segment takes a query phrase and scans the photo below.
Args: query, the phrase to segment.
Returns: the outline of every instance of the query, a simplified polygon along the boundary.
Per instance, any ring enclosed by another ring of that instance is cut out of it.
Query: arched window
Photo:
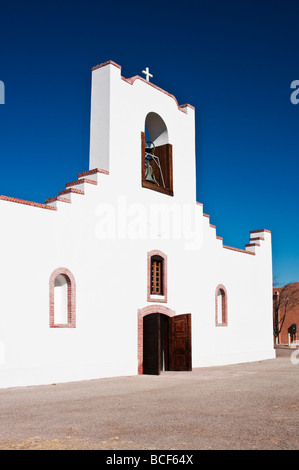
[[[76,289],[74,276],[72,274],[67,268],[58,268],[51,274],[49,286],[50,308],[50,327],[71,328],[76,328]]]
[[[151,302],[153,301],[162,302],[167,302],[167,256],[159,250],[154,250],[148,253],[148,269],[147,292],[147,300]]]
[[[216,310],[215,320],[216,326],[227,326],[228,322],[227,313],[227,293],[225,287],[222,285],[218,285],[216,289],[215,302],[215,312]]]
[[[151,111],[147,116],[145,122],[145,132],[141,133],[142,153],[142,185],[143,187],[167,194],[173,196],[173,182],[172,159],[172,146],[168,141],[168,132],[164,121],[159,115]]]

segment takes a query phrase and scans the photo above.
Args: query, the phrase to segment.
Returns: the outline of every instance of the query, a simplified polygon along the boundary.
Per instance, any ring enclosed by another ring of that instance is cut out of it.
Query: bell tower
[[[146,79],[137,75],[128,79],[121,75],[121,67],[113,61],[108,61],[92,68],[91,114],[90,127],[90,170],[97,168],[107,171],[118,186],[119,193],[125,194],[129,188],[134,189],[142,194],[147,194],[149,198],[153,198],[154,192],[165,200],[165,196],[193,203],[196,199],[195,144],[195,114],[194,107],[188,104],[179,105],[175,97],[149,81],[150,74],[148,68],[144,71]]]

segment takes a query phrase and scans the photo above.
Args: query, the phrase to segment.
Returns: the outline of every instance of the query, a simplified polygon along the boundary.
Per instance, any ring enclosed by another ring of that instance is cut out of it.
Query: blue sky
[[[291,103],[291,81],[299,79],[299,62],[298,58],[299,30],[298,25],[299,1],[200,0],[180,2],[153,0],[149,2],[125,1],[80,1],[22,2],[12,0],[1,4],[0,19],[0,80],[5,83],[5,105],[0,105],[0,194],[43,203],[46,198],[57,195],[67,182],[77,178],[77,172],[88,170],[91,67],[110,59],[122,66],[122,76],[129,77],[140,74],[147,65],[153,74],[153,83],[175,95],[180,105],[187,102],[196,107],[197,191],[197,196],[225,244],[241,248],[248,242],[250,230],[265,228],[272,231],[274,277],[279,284],[299,280],[298,154],[299,140],[299,106]]]

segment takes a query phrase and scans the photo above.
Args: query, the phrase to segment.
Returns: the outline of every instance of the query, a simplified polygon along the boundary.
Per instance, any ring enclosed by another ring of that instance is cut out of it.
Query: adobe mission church
[[[190,371],[195,368],[270,359],[274,357],[272,326],[272,276],[271,233],[264,229],[251,231],[243,250],[226,246],[196,197],[195,124],[195,108],[189,104],[179,105],[175,97],[152,83],[147,68],[145,77],[123,78],[119,64],[109,61],[92,68],[89,168],[42,204],[0,195],[1,231],[1,245],[0,388],[142,374],[159,374],[163,371]]]

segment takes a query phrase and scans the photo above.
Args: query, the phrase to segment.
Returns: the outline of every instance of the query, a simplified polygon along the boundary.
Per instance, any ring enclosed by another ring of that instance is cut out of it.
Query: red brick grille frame
[[[221,284],[219,284],[216,289],[215,294],[215,325],[218,326],[228,326],[228,322],[227,301],[227,292],[225,286]],[[217,298],[219,290],[221,292],[222,300],[222,322],[218,322],[218,302]]]
[[[50,276],[49,285],[49,300],[50,322],[50,328],[76,328],[76,286],[75,279],[72,273],[66,267],[61,267],[54,270]],[[55,313],[54,290],[55,280],[58,275],[62,275],[66,278],[67,282],[68,302],[68,322],[65,324],[55,323]]]
[[[150,305],[141,309],[138,309],[138,366],[138,375],[143,375],[143,317],[149,314],[156,313],[161,313],[171,317],[175,316],[175,311],[165,306],[155,304],[157,305]]]

